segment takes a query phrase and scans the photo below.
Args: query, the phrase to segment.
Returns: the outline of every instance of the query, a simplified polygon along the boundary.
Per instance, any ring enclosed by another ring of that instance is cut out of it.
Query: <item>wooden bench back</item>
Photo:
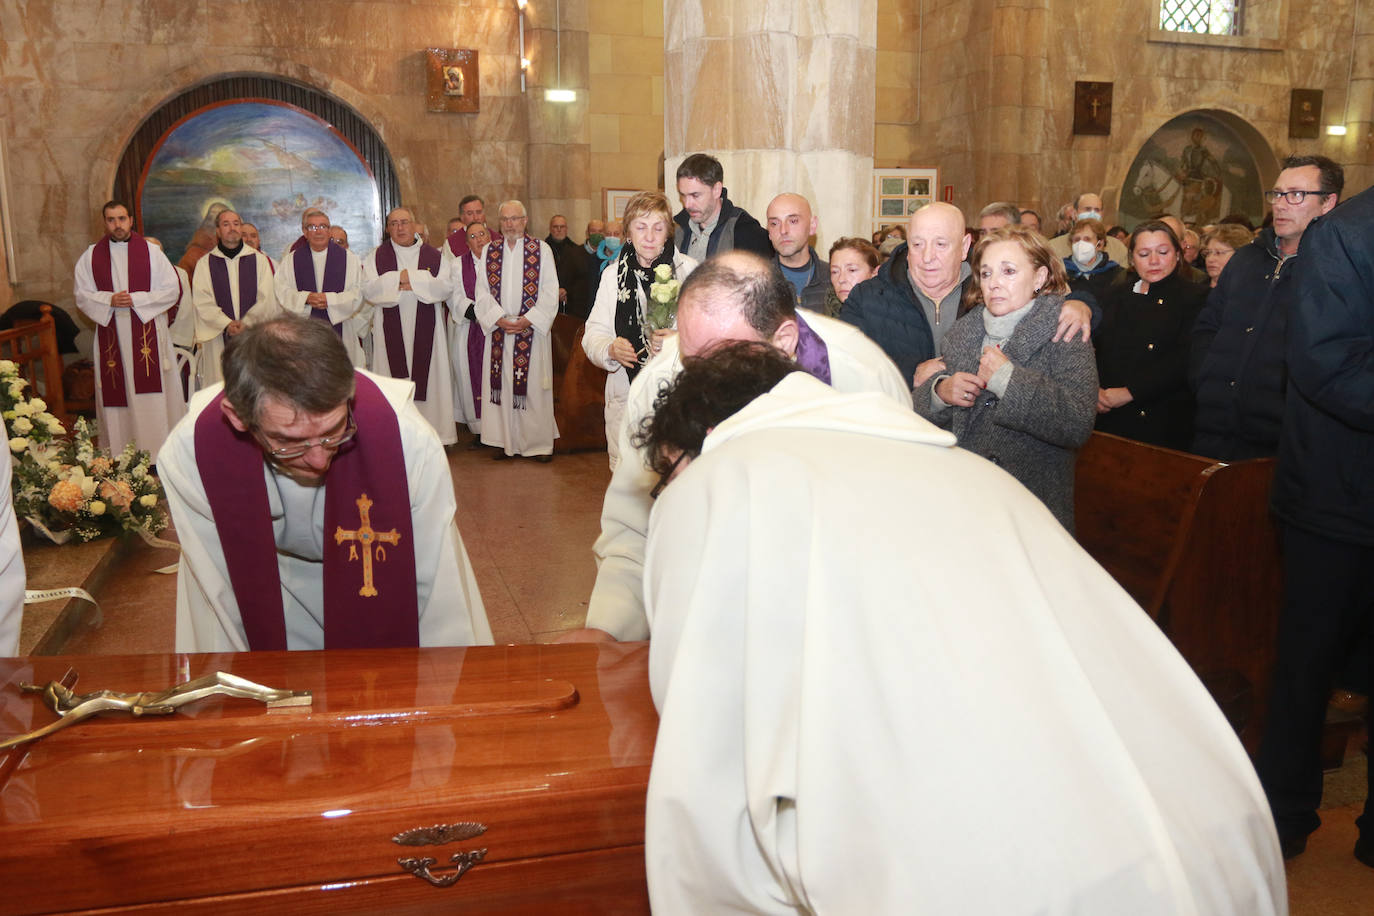
[[[1079,542],[1147,611],[1203,679],[1249,747],[1257,741],[1269,687],[1282,582],[1277,534],[1267,507],[1274,462],[1270,459],[1225,463],[1095,432],[1079,454],[1076,473],[1076,532]]]
[[[29,381],[28,397],[40,396],[47,404],[49,412],[66,424],[71,420],[67,417],[62,382],[63,364],[58,350],[55,325],[50,304],[41,306],[41,317],[36,321],[20,324],[9,330],[0,331],[0,358],[12,361],[18,365],[20,374]]]

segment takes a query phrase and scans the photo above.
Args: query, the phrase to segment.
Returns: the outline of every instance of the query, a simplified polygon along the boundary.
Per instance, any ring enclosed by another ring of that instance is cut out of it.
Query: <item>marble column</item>
[[[721,160],[731,199],[764,223],[767,203],[780,192],[793,191],[809,199],[820,223],[816,247],[823,257],[833,239],[852,234],[868,237],[871,210],[875,96],[877,0],[665,0],[665,185],[674,204],[675,172],[681,161],[693,152],[707,152]]]
[[[1339,153],[1336,157],[1346,169],[1346,187],[1348,193],[1356,192],[1374,184],[1374,18],[1367,15],[1356,18],[1353,37],[1353,60],[1350,72],[1348,110],[1344,111],[1347,135],[1340,139]],[[1329,109],[1323,119],[1328,124],[1337,123],[1340,112]]]
[[[1047,44],[1050,15],[1048,0],[993,0],[987,67],[974,69],[987,80],[984,111],[975,123],[975,186],[986,189],[986,200],[968,200],[964,207],[968,221],[976,225],[976,216],[981,207],[993,201],[1038,201],[1044,179],[1043,151],[1049,95]]]
[[[590,177],[588,0],[530,0],[525,10],[525,50],[531,64],[526,76],[525,104],[529,128],[528,157],[529,192],[526,202],[529,213],[529,234],[541,238],[547,235],[550,217],[561,212],[571,228],[585,226],[595,205],[599,214],[600,202],[591,199]],[[573,102],[548,101],[545,97],[545,89],[571,89],[577,94]]]

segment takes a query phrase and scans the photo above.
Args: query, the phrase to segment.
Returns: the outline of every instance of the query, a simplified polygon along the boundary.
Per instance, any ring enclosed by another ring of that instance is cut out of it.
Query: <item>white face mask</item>
[[[1078,264],[1085,267],[1089,265],[1096,259],[1098,251],[1094,244],[1085,240],[1080,240],[1072,243],[1072,252],[1074,261]]]
[[[1091,210],[1080,211],[1077,216],[1077,219],[1101,219],[1101,211]]]

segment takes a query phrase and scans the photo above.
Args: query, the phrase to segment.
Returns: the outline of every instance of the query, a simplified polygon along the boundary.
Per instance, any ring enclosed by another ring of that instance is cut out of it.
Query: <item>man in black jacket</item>
[[[588,282],[586,274],[586,262],[583,246],[570,239],[567,220],[562,214],[557,214],[550,219],[549,234],[545,239],[553,254],[556,270],[559,280],[559,299],[560,311],[584,321],[590,311],[590,304],[586,297]]]
[[[807,200],[799,194],[786,193],[776,196],[768,206],[766,214],[768,236],[781,272],[793,290],[797,307],[824,314],[826,310],[826,298],[830,288],[829,264],[819,257],[808,241],[818,230],[818,223]]]
[[[1299,245],[1309,224],[1335,207],[1343,186],[1343,167],[1325,156],[1289,156],[1268,197],[1273,201],[1274,227],[1264,229],[1257,241],[1236,251],[1224,269],[1193,330],[1191,372],[1197,407],[1192,452],[1228,461],[1271,456],[1277,453],[1288,379],[1285,351],[1288,313],[1298,290],[1294,276],[1299,262]]]
[[[1289,386],[1271,502],[1281,527],[1285,580],[1273,690],[1257,768],[1273,811],[1285,858],[1304,851],[1308,834],[1321,824],[1317,812],[1323,789],[1319,747],[1333,675],[1342,670],[1353,647],[1374,616],[1374,227],[1374,191],[1365,191],[1312,225],[1304,240],[1288,331]],[[1356,823],[1361,833],[1354,849],[1356,858],[1374,868],[1374,810],[1368,801]],[[1275,224],[1282,238],[1290,220],[1276,215]],[[1368,672],[1374,665],[1368,655],[1357,660]]]
[[[772,258],[773,250],[767,233],[751,215],[731,202],[723,185],[723,167],[716,158],[699,153],[688,156],[677,169],[677,189],[684,207],[674,218],[676,229],[674,241],[676,249],[699,261],[719,251],[738,249],[751,251],[765,258]]]

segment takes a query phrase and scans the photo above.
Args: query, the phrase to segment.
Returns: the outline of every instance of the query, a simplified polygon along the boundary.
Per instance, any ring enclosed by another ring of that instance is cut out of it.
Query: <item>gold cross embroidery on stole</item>
[[[356,501],[360,516],[360,524],[356,530],[346,530],[336,525],[335,544],[340,546],[347,541],[351,542],[348,561],[358,559],[358,545],[362,545],[363,583],[358,595],[365,597],[377,596],[378,592],[373,583],[373,547],[375,542],[378,562],[385,562],[385,552],[382,544],[398,545],[402,537],[395,528],[388,532],[377,532],[371,527],[370,516],[370,509],[373,503],[364,492]]]

